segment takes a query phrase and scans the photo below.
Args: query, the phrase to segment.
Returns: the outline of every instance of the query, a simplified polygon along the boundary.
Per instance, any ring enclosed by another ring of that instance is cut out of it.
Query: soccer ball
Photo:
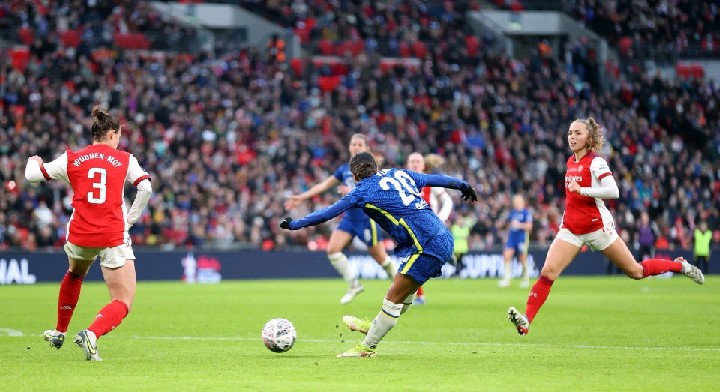
[[[281,318],[276,318],[268,321],[265,325],[262,331],[262,338],[265,345],[270,351],[277,352],[285,352],[289,350],[293,347],[297,336],[296,331],[293,325],[289,320]]]

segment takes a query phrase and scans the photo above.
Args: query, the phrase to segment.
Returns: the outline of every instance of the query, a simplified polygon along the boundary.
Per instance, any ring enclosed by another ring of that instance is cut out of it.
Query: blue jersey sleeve
[[[462,190],[470,188],[470,186],[467,182],[448,176],[440,174],[426,174],[409,171],[406,171],[415,182],[419,190],[420,189],[425,186],[436,187],[442,187],[451,189]]]
[[[420,190],[425,186],[427,185],[427,175],[422,173],[412,171],[403,169],[400,169],[411,177],[415,183],[416,186],[418,190]]]
[[[289,222],[288,228],[291,230],[297,230],[305,227],[317,225],[327,221],[339,215],[352,207],[358,207],[360,198],[353,190],[331,206],[315,211],[300,219]]]
[[[344,182],[345,178],[344,177],[344,172],[345,170],[343,165],[340,165],[333,174],[336,179],[341,182]]]

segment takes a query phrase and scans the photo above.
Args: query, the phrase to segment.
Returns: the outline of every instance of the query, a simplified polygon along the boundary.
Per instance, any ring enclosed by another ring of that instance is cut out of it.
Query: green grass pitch
[[[720,280],[710,276],[702,287],[679,275],[671,279],[632,280],[619,277],[562,277],[557,283],[527,336],[519,337],[505,316],[508,305],[523,309],[528,290],[518,288],[498,289],[496,280],[433,280],[427,284],[427,305],[412,307],[379,346],[376,358],[335,358],[336,354],[350,348],[362,336],[338,326],[344,313],[373,318],[377,313],[389,281],[365,281],[366,291],[347,306],[338,305],[345,286],[340,280],[259,281],[228,281],[215,285],[186,285],[179,283],[139,282],[134,310],[118,329],[98,341],[103,362],[85,362],[83,352],[72,343],[73,334],[86,327],[109,297],[102,283],[86,283],[63,349],[51,349],[41,338],[42,331],[54,327],[58,284],[0,287],[0,390],[11,391],[115,391],[219,391],[223,390],[280,391],[661,391],[720,391]],[[265,349],[259,336],[265,321],[279,316],[293,321],[299,336],[293,349],[280,355]]]

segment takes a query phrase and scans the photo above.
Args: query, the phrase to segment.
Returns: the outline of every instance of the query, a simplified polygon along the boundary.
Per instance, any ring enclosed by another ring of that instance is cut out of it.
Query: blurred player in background
[[[435,187],[423,187],[421,190],[422,197],[436,214],[443,223],[446,223],[452,211],[453,205],[452,199],[445,188]],[[408,157],[406,166],[409,170],[420,173],[424,173],[435,174],[440,167],[444,163],[444,159],[440,156],[436,154],[430,154],[425,158],[419,153],[411,153]],[[424,288],[421,286],[416,293],[415,304],[425,304],[425,299]]]
[[[529,287],[529,269],[527,263],[527,256],[528,252],[530,231],[532,230],[532,214],[525,206],[525,201],[522,195],[514,195],[512,199],[513,208],[510,212],[507,219],[508,233],[503,252],[504,262],[504,274],[503,278],[499,283],[499,287],[509,287],[512,279],[512,263],[513,257],[516,257],[522,266],[521,288]]]
[[[710,253],[711,253],[712,232],[708,227],[707,222],[703,220],[698,227],[694,229],[693,234],[694,261],[696,266],[701,269],[701,272],[708,273]]]
[[[360,284],[345,255],[342,251],[354,237],[358,237],[368,246],[370,254],[388,275],[392,279],[398,268],[387,253],[382,242],[382,235],[378,225],[374,222],[359,208],[353,208],[348,210],[337,227],[331,235],[327,251],[330,262],[347,283],[349,287],[346,293],[340,300],[340,304],[346,304],[352,301],[356,296],[364,291],[364,287]],[[350,171],[349,164],[345,163],[338,168],[333,175],[300,194],[291,196],[284,205],[287,210],[291,210],[295,208],[303,201],[325,192],[331,188],[340,185],[340,192],[345,194],[351,191],[355,186],[355,181]],[[364,135],[357,133],[350,138],[349,151],[351,157],[359,153],[368,151],[368,144]]]
[[[382,227],[396,242],[395,254],[404,260],[385,297],[381,310],[372,322],[349,316],[343,318],[344,323],[352,330],[366,334],[365,340],[337,357],[365,357],[374,355],[378,343],[397,323],[398,319],[411,305],[415,293],[429,278],[440,276],[443,265],[451,260],[453,252],[453,239],[449,231],[420,195],[419,188],[440,186],[460,190],[465,200],[476,201],[477,197],[472,187],[464,181],[441,175],[428,175],[401,169],[394,169],[378,172],[377,164],[371,154],[364,152],[353,156],[349,166],[358,186],[336,203],[326,208],[314,212],[298,220],[287,218],[281,223],[281,228],[293,230],[322,223],[351,208],[360,208]]]
[[[624,242],[618,235],[615,229],[613,218],[602,199],[615,199],[619,197],[619,190],[606,161],[596,154],[605,141],[598,124],[592,117],[587,119],[579,119],[571,123],[568,132],[568,142],[573,155],[568,159],[565,177],[566,207],[559,232],[549,248],[539,279],[533,286],[527,300],[526,312],[523,314],[513,307],[508,308],[508,317],[520,335],[528,334],[530,324],[547,298],[554,282],[565,268],[573,261],[583,246],[587,244],[592,250],[598,250],[617,266],[629,277],[637,280],[671,271],[684,274],[698,284],[704,284],[704,277],[701,271],[681,257],[672,260],[650,259],[638,263]]]
[[[45,331],[43,338],[58,350],[63,345],[66,332],[79,298],[83,280],[95,259],[99,257],[103,275],[112,301],[102,308],[90,326],[76,335],[74,341],[85,353],[87,360],[100,361],[97,345],[97,340],[117,327],[130,311],[136,291],[135,257],[132,249],[128,230],[140,217],[152,193],[149,176],[140,166],[136,158],[129,153],[117,150],[121,135],[121,128],[118,119],[96,106],[91,113],[94,119],[91,129],[93,144],[75,152],[68,150],[52,162],[46,163],[38,156],[29,157],[25,172],[26,179],[32,182],[55,179],[66,181],[73,189],[73,213],[68,224],[67,241],[64,248],[69,260],[69,268],[62,281],[59,292],[56,329]],[[125,209],[123,190],[126,180],[137,187],[137,194],[129,212]]]

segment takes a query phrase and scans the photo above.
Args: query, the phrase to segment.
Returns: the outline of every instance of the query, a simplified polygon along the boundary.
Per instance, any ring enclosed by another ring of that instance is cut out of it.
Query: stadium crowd
[[[626,58],[649,59],[662,62],[671,61],[686,57],[720,57],[720,0],[697,1],[693,0],[638,0],[630,1],[610,0],[556,0],[544,1],[510,0],[494,0],[493,4],[507,10],[530,10],[538,8],[545,9],[550,5],[563,10],[602,36],[619,49],[620,55]]]
[[[379,53],[370,51],[348,58],[348,70],[333,87],[321,84],[322,77],[332,73],[328,67],[305,61],[301,71],[270,61],[264,52],[253,49],[219,55],[149,57],[130,51],[98,60],[61,45],[47,52],[31,49],[35,60],[24,70],[14,68],[8,56],[0,56],[0,232],[0,248],[42,249],[61,245],[71,210],[69,189],[59,182],[34,186],[20,179],[27,157],[36,154],[51,160],[64,150],[89,143],[89,110],[98,103],[126,122],[121,148],[134,153],[152,176],[155,193],[143,218],[130,231],[138,246],[245,246],[268,249],[324,243],[332,223],[289,235],[278,231],[278,221],[287,215],[298,216],[334,201],[340,196],[330,191],[289,214],[282,206],[282,201],[331,175],[338,165],[348,160],[347,145],[351,133],[366,133],[373,152],[382,156],[386,166],[403,166],[410,152],[438,153],[446,158],[443,172],[466,179],[478,189],[482,202],[471,206],[457,201],[451,223],[468,218],[473,225],[471,248],[480,249],[501,245],[504,233],[501,223],[510,206],[510,196],[520,191],[528,197],[535,221],[531,238],[533,244],[546,245],[558,228],[564,197],[564,168],[568,155],[566,128],[577,117],[595,116],[607,131],[606,156],[621,190],[621,198],[610,203],[620,232],[631,245],[637,241],[640,212],[647,210],[659,229],[658,246],[690,246],[692,229],[703,219],[720,237],[720,90],[715,82],[699,80],[666,81],[648,76],[626,84],[617,92],[594,91],[551,57],[538,54],[520,62],[485,49],[470,54],[464,44],[448,38],[446,45],[429,50],[416,67],[381,67]],[[449,38],[461,35],[462,26],[445,26]]]
[[[137,0],[95,1],[69,0],[59,0],[51,2],[36,0],[13,0],[0,3],[0,30],[4,36],[11,37],[17,36],[17,40],[34,48],[34,51],[52,51],[58,43],[76,47],[81,54],[89,55],[92,49],[100,47],[110,48],[115,45],[125,48],[148,49],[172,49],[188,50],[199,41],[193,28],[184,26],[173,19],[154,10],[147,1]]]
[[[454,36],[465,29],[464,15],[467,10],[479,8],[479,2],[472,0],[451,1],[433,0],[392,1],[380,2],[369,1],[357,2],[346,1],[332,2],[317,0],[296,1],[292,0],[240,0],[240,4],[287,28],[295,30],[304,42],[325,40],[334,42],[346,40],[362,41],[365,46],[372,50],[378,49],[388,55],[399,55],[401,43],[436,43]]]

